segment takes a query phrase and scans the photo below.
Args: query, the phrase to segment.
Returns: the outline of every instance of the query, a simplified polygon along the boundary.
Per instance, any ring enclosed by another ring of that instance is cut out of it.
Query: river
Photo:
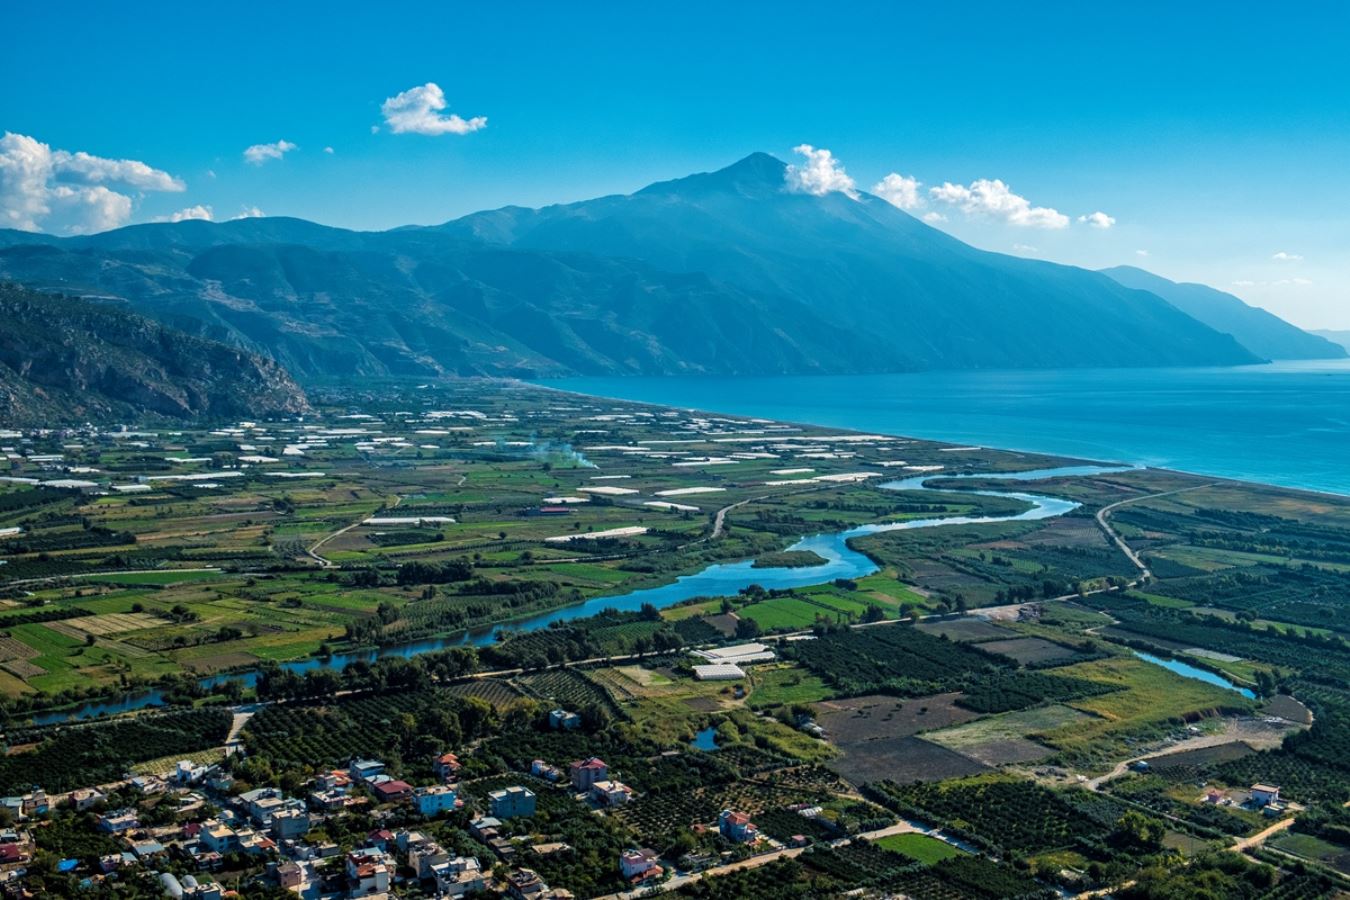
[[[282,668],[299,674],[323,668],[340,670],[359,660],[370,662],[382,657],[411,657],[459,646],[484,646],[495,642],[500,631],[524,632],[594,615],[605,610],[636,611],[647,604],[662,609],[696,597],[733,595],[751,585],[782,589],[811,586],[842,578],[857,579],[878,571],[871,559],[847,546],[850,538],[876,533],[952,525],[1041,520],[1066,514],[1080,504],[1060,498],[1015,491],[969,490],[971,494],[1017,498],[1030,504],[1030,508],[1016,515],[939,517],[866,525],[803,537],[788,549],[813,551],[827,561],[812,567],[753,567],[753,560],[712,565],[696,573],[678,577],[673,583],[617,595],[598,597],[509,623],[482,628],[450,637],[426,639],[405,644],[281,663]],[[1077,466],[1007,473],[978,473],[970,475],[925,475],[887,482],[881,488],[899,491],[926,491],[926,482],[938,478],[953,481],[972,478],[1015,482],[1122,471],[1121,467]],[[72,709],[36,714],[33,718],[36,725],[47,725],[121,713],[164,704],[163,692],[156,689],[135,693],[117,700],[93,702]],[[216,687],[233,678],[250,687],[256,683],[257,672],[249,671],[205,677],[199,682],[205,687]]]

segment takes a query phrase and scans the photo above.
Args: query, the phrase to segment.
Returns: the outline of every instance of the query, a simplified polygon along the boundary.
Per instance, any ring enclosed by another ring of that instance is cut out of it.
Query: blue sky
[[[0,61],[0,133],[13,133],[0,148],[0,223],[60,232],[208,210],[218,220],[256,210],[362,229],[440,222],[474,210],[508,204],[538,205],[636,189],[652,181],[720,167],[759,149],[789,160],[800,143],[828,149],[863,191],[892,173],[919,181],[905,202],[942,228],[981,247],[1094,267],[1127,263],[1230,290],[1306,327],[1350,327],[1350,6],[1330,3],[1283,9],[1257,3],[1121,4],[847,3],[509,4],[105,3],[11,5],[5,17],[14,28]],[[415,88],[402,104],[401,134],[381,110],[386,101]],[[444,92],[444,109],[427,107],[429,82]],[[1113,220],[1106,229],[1078,219],[1098,211]]]

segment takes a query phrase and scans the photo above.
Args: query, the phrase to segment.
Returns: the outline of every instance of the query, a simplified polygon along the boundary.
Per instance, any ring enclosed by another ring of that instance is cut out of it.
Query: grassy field
[[[902,855],[926,865],[932,865],[944,860],[964,855],[964,851],[944,841],[920,833],[903,833],[883,837],[873,842],[879,847]]]

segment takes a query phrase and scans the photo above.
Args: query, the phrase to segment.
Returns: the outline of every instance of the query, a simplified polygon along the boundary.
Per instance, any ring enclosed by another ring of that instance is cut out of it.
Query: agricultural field
[[[247,786],[299,787],[358,756],[376,756],[412,786],[436,782],[430,760],[449,749],[460,756],[463,808],[424,822],[402,808],[377,809],[379,819],[413,822],[492,866],[501,852],[465,830],[492,788],[528,783],[541,799],[536,817],[504,826],[516,860],[586,897],[622,889],[613,857],[627,847],[652,847],[667,871],[713,872],[678,889],[685,896],[832,896],[855,890],[983,900],[1165,881],[1178,853],[1213,880],[1253,885],[1267,876],[1210,859],[1269,823],[1260,810],[1203,803],[1203,787],[1242,796],[1257,782],[1279,785],[1294,825],[1248,853],[1270,865],[1270,896],[1317,896],[1345,861],[1341,805],[1350,800],[1350,659],[1344,599],[1350,592],[1350,502],[1147,469],[1048,480],[1017,488],[1075,500],[1083,506],[1053,519],[903,529],[851,538],[856,577],[842,577],[826,555],[789,550],[800,538],[869,524],[1022,513],[1026,501],[960,489],[1008,487],[996,480],[935,480],[936,491],[896,491],[885,485],[915,471],[967,476],[1062,464],[1062,460],[564,395],[516,383],[470,382],[353,395],[334,387],[305,422],[219,423],[172,431],[25,435],[11,458],[1,500],[0,574],[0,700],[4,724],[3,793],[59,790],[174,769],[180,759],[221,767]],[[536,759],[560,768],[596,755],[634,792],[624,806],[605,810],[566,784],[526,774]],[[736,677],[698,680],[694,651],[758,642]],[[716,833],[722,809],[749,814],[766,838],[754,847],[732,844]],[[378,819],[326,817],[323,831],[349,849]],[[70,468],[96,470],[87,489],[43,486]],[[103,701],[104,719],[62,721],[84,701]],[[1146,579],[1109,536],[1117,533],[1149,562]],[[555,707],[580,716],[566,731],[549,725]],[[236,725],[240,753],[226,756],[225,737]]]

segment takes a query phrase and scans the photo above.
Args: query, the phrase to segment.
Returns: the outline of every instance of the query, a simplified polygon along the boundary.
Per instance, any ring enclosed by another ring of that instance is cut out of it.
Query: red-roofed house
[[[719,817],[719,831],[725,839],[738,843],[749,843],[758,839],[758,829],[747,814],[728,810],[723,810]]]
[[[391,780],[374,784],[371,789],[379,802],[384,803],[399,802],[404,801],[411,797],[413,789],[411,785],[401,780]]]
[[[597,781],[602,781],[608,779],[608,767],[600,758],[592,757],[586,760],[574,761],[570,766],[570,772],[571,782],[574,788],[580,791],[589,791]]]

